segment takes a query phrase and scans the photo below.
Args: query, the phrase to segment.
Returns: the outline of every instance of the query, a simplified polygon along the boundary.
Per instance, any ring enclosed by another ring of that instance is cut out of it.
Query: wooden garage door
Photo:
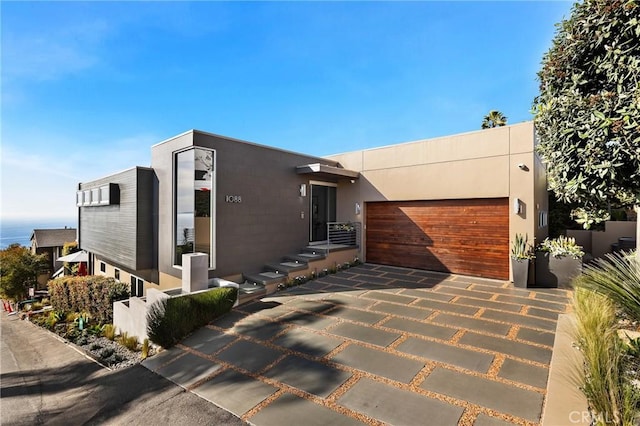
[[[509,204],[507,198],[492,199],[441,200],[431,201],[385,202],[370,202],[366,204],[366,262],[501,279],[509,279]]]

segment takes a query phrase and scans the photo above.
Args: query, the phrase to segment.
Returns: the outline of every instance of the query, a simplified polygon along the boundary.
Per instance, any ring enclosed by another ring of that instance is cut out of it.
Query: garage
[[[385,202],[366,202],[366,261],[373,263],[508,280],[509,276],[509,205],[508,198],[479,199]]]

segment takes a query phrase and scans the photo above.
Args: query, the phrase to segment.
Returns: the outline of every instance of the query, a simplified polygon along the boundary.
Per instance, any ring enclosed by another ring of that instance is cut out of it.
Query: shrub
[[[105,359],[111,357],[115,352],[116,351],[112,348],[103,348],[99,355],[100,355],[101,358]]]
[[[619,337],[617,331],[617,322],[614,305],[605,297],[593,291],[578,287],[575,292],[574,303],[574,309],[577,319],[577,339],[578,345],[584,357],[584,369],[582,389],[596,418],[598,424],[631,425],[639,416],[638,406],[640,399],[640,390],[633,385],[625,345]]]
[[[576,285],[592,290],[605,296],[611,300],[634,321],[640,321],[640,263],[635,255],[621,253],[609,254],[605,255],[605,259],[597,259],[591,264],[585,266],[583,274],[576,281]]]
[[[60,313],[52,311],[53,312],[50,312],[45,322],[47,328],[50,329],[54,329],[55,325],[59,322],[62,317]]]
[[[96,276],[74,276],[70,277],[62,277],[49,282],[49,291],[52,305],[55,310],[66,312],[86,312],[100,323],[111,323],[113,314],[113,302],[129,297],[129,286],[110,277]]]
[[[168,348],[174,345],[194,330],[206,324],[218,316],[229,311],[232,307],[237,297],[237,288],[217,288],[209,291],[177,297],[159,300],[151,306],[147,315],[147,330],[150,340],[164,348]]]
[[[109,340],[113,341],[115,339],[116,331],[116,327],[112,324],[106,324],[103,329],[103,336]]]
[[[89,326],[87,329],[88,333],[94,335],[98,336],[102,335],[105,327],[104,325],[94,324],[96,325]]]
[[[141,355],[142,359],[146,359],[149,355],[150,346],[148,338],[145,338],[142,344],[141,351]]]
[[[129,336],[127,332],[123,332],[118,338],[118,343],[119,343],[123,346],[132,351],[136,351],[138,347],[138,338],[135,336]]]

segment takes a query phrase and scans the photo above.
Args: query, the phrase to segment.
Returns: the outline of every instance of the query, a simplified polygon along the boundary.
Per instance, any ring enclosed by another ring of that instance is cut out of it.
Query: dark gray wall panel
[[[152,147],[152,165],[158,180],[158,230],[158,259],[160,272],[180,277],[180,270],[172,266],[173,234],[173,156],[175,152],[193,146],[216,149],[216,270],[210,276],[223,276],[259,270],[266,262],[278,260],[284,255],[296,253],[309,242],[309,197],[299,197],[299,186],[303,183],[307,184],[310,178],[296,174],[295,166],[317,162],[336,166],[335,162],[195,131],[186,133]],[[229,195],[242,197],[242,203],[227,203],[224,198]]]
[[[80,247],[132,271],[150,269],[155,268],[156,261],[154,256],[156,251],[153,225],[154,193],[154,180],[153,169],[137,167],[94,181],[81,184],[80,188],[84,190],[110,183],[118,184],[120,192],[120,203],[116,205],[89,207],[80,207]]]

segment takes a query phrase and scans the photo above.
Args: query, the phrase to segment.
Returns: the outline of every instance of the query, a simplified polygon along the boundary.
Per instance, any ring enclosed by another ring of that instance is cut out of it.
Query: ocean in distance
[[[62,228],[66,227],[73,228],[77,228],[77,219],[51,219],[44,218],[40,219],[12,219],[8,220],[2,219],[0,222],[0,249],[3,249],[14,243],[18,243],[24,246],[30,247],[30,238],[34,229],[45,229]]]

